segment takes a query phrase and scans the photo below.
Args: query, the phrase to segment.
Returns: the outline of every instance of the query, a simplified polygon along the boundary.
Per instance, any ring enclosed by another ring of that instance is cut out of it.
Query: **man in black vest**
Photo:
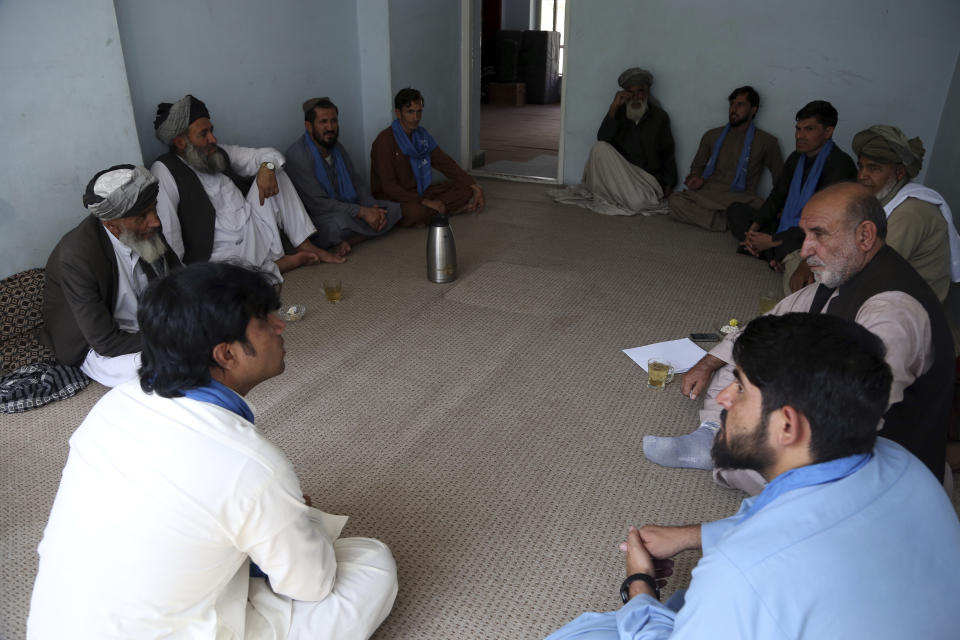
[[[141,343],[137,318],[138,300],[149,280],[181,266],[180,260],[164,240],[156,210],[158,182],[145,168],[120,164],[97,173],[88,183],[83,201],[90,215],[60,240],[49,258],[46,266],[43,314],[45,324],[40,333],[40,339],[51,348],[61,364],[80,367],[88,376],[107,386],[113,386],[137,375]]]
[[[160,156],[150,169],[159,180],[158,213],[167,239],[185,264],[203,261],[242,261],[280,278],[281,273],[303,265],[324,262],[340,263],[345,260],[311,244],[309,238],[316,230],[289,179],[282,170],[286,159],[272,148],[255,149],[231,145],[218,145],[205,103],[190,95],[175,103],[160,103],[154,125],[156,137],[170,148],[169,152]],[[281,230],[297,250],[286,256],[280,234]]]
[[[953,393],[953,342],[944,311],[935,294],[908,262],[885,244],[886,215],[871,190],[854,183],[840,183],[813,195],[803,210],[799,225],[806,234],[800,254],[811,268],[817,281],[781,301],[770,313],[780,315],[791,312],[822,312],[854,320],[881,338],[887,349],[886,358],[894,377],[881,434],[901,444],[919,458],[939,480],[944,478],[946,441]],[[706,391],[699,429],[679,438],[644,437],[644,454],[653,461],[666,466],[711,469],[710,447],[720,422],[720,408],[716,401],[717,394],[732,381],[732,347],[736,337],[730,335],[684,375],[680,391],[693,400]],[[756,477],[724,469],[713,472],[719,482],[754,492],[762,488]]]

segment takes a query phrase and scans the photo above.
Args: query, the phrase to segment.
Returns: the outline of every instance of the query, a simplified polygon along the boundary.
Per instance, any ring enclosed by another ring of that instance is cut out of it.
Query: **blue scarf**
[[[824,484],[836,481],[853,474],[865,465],[872,457],[872,453],[854,455],[832,460],[827,462],[809,465],[792,469],[778,476],[764,488],[744,512],[738,524],[741,524],[781,495],[789,491],[809,486]]]
[[[796,166],[792,179],[777,231],[779,233],[787,229],[798,226],[802,209],[815,192],[825,163],[834,146],[832,140],[828,140],[820,150],[808,174],[807,179],[803,181],[803,171],[807,158],[806,154],[801,154]]]
[[[736,192],[741,192],[745,190],[748,165],[752,144],[755,134],[755,124],[751,121],[745,137],[739,158],[734,179],[731,185],[731,191]],[[731,127],[728,123],[713,147],[711,156],[702,175],[703,179],[708,179],[715,171],[718,155],[721,147]]]
[[[314,174],[320,184],[330,196],[343,202],[358,203],[358,195],[353,185],[346,165],[337,145],[331,150],[334,160],[334,166],[337,177],[337,190],[332,188],[326,169],[326,163],[309,132],[304,132],[304,138],[307,147],[314,159]]]
[[[211,379],[207,385],[179,391],[187,398],[216,405],[231,411],[250,422],[254,423],[254,414],[242,397],[221,383]]]
[[[430,154],[438,145],[424,127],[418,127],[412,131],[410,138],[406,135],[398,119],[395,119],[392,124],[393,133],[396,141],[402,153],[408,157],[417,183],[417,192],[422,196],[427,188],[432,184],[432,171],[430,159]]]

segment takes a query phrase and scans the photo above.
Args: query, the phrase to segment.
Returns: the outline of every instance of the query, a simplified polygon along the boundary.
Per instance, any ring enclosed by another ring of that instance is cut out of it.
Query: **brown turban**
[[[631,86],[640,85],[652,86],[653,82],[653,75],[648,71],[639,67],[635,67],[626,70],[619,75],[618,79],[618,83],[621,88],[626,89]]]
[[[895,127],[887,125],[875,125],[856,134],[853,139],[852,146],[854,153],[858,156],[865,156],[877,162],[885,164],[903,164],[910,179],[915,178],[921,169],[925,150],[919,137],[908,140],[901,130]]]

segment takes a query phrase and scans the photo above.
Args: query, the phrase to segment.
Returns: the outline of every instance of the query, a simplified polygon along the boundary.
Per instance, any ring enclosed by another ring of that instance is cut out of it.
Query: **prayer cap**
[[[887,125],[875,125],[856,134],[853,139],[852,147],[857,157],[862,155],[881,163],[888,164],[904,164],[908,176],[912,179],[917,176],[922,167],[922,163],[925,152],[922,142],[918,137],[908,140],[901,130],[895,127]]]
[[[153,205],[157,199],[158,191],[158,180],[144,167],[125,164],[114,166],[99,172],[88,182],[83,198],[84,205],[91,214],[104,221],[140,215]]]
[[[643,85],[652,86],[653,82],[653,75],[648,71],[638,67],[633,67],[622,72],[618,78],[618,83],[620,87],[625,89],[631,86],[638,85]]]
[[[158,104],[154,126],[156,137],[165,144],[170,145],[175,137],[184,133],[192,122],[202,117],[210,117],[204,102],[189,94],[176,103],[162,103]]]

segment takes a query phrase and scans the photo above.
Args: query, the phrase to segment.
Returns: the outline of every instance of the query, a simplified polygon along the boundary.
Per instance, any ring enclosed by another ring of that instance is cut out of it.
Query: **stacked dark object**
[[[527,103],[546,104],[559,102],[560,96],[559,53],[560,33],[555,31],[520,31],[502,30],[496,33],[495,46],[495,61],[496,69],[494,81],[498,83],[526,83],[525,95]]]

